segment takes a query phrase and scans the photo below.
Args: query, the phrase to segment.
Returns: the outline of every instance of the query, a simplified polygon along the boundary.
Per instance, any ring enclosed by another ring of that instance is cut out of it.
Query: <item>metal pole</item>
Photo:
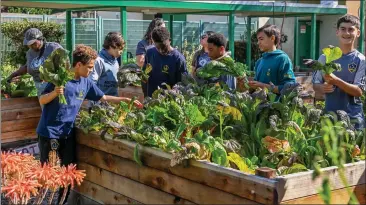
[[[169,21],[169,29],[171,40],[171,45],[173,48],[174,36],[173,29],[174,19],[174,15],[170,15],[169,18],[170,16]]]
[[[76,19],[74,18],[72,18],[71,24],[72,28],[71,31],[72,29],[71,39],[72,37],[72,42],[71,47],[73,48],[70,50],[73,50],[76,44]]]
[[[362,53],[364,53],[365,49],[365,41],[364,43],[365,37],[365,9],[365,0],[360,0],[360,23],[361,21],[360,29],[359,46],[359,51]]]
[[[311,37],[310,54],[310,58],[312,59],[316,59],[316,30],[316,15],[317,14],[313,13],[311,19]]]
[[[299,24],[298,17],[295,17],[294,36],[294,45],[295,43],[294,50],[294,61],[295,67],[294,65],[295,69],[298,65],[299,67],[299,44],[298,46],[299,42],[298,40],[299,36]]]
[[[246,47],[246,65],[247,65],[249,70],[251,70],[251,17],[247,17],[247,26],[246,37],[247,35],[246,44],[247,42]]]
[[[66,13],[66,48],[69,52],[69,58],[72,59],[73,42],[72,35],[73,37],[72,25],[71,10],[67,10]]]
[[[230,12],[229,17],[229,48],[231,52],[231,55],[234,60],[235,57],[234,53],[235,51],[235,17],[234,12]]]
[[[184,23],[182,20],[181,25],[181,51],[183,52],[184,41],[187,39],[184,39]]]
[[[126,43],[126,48],[127,46],[128,39],[127,32],[127,14],[126,7],[120,7],[120,21],[121,27],[120,25],[122,35]],[[125,49],[122,55],[122,63],[127,63],[127,49]]]
[[[104,39],[103,24],[103,20],[101,16],[95,17],[96,20],[98,25],[98,51],[102,49],[103,39]]]

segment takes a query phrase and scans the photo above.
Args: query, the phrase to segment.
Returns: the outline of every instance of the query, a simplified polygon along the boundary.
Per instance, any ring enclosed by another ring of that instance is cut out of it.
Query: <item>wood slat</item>
[[[133,161],[103,152],[83,145],[78,145],[78,161],[84,162],[101,168],[122,176],[139,182],[171,194],[188,200],[198,204],[258,204],[253,201],[248,200],[214,188],[198,183],[155,169],[144,166],[140,166]]]
[[[29,97],[25,98],[18,98],[2,99],[1,102],[1,111],[8,110],[26,108],[40,106],[38,99],[38,97]]]
[[[320,177],[313,181],[312,176],[313,171],[307,171],[309,172],[304,172],[292,174],[284,176],[278,177],[275,179],[279,182],[278,185],[278,189],[277,189],[280,201],[285,201],[297,198],[313,195],[318,193],[318,188],[320,188],[322,184],[322,179]],[[345,172],[347,181],[349,186],[353,186],[363,184],[366,186],[365,182],[366,178],[365,167],[365,161],[359,161],[361,162],[352,163],[344,165]],[[343,184],[336,167],[328,167],[322,169],[322,173],[326,176],[328,176],[330,180],[332,190],[341,189],[345,187]]]
[[[103,204],[141,204],[141,203],[125,196],[113,191],[98,185],[87,180],[84,180],[81,185],[82,186],[76,186],[75,189],[77,192],[93,199],[94,200]]]
[[[18,141],[30,139],[35,139],[37,138],[36,129],[30,129],[28,130],[23,130],[10,132],[2,133],[1,136],[1,141],[2,143],[6,143]]]
[[[37,118],[32,118],[24,119],[9,121],[1,122],[1,133],[24,130],[32,129],[36,129],[37,126],[40,118],[36,117]]]
[[[190,160],[188,168],[181,165],[173,167],[170,166],[171,155],[156,149],[145,147],[141,147],[140,150],[141,160],[144,165],[178,176],[230,193],[253,201],[265,204],[272,204],[277,201],[276,186],[276,181],[273,180],[246,174],[237,170],[222,167],[212,163]],[[113,140],[108,136],[106,136],[106,140],[102,140],[96,133],[85,134],[79,130],[77,132],[77,136],[78,143],[96,149],[124,158],[131,160],[133,160],[133,151],[136,143],[125,140]]]
[[[343,188],[345,189],[333,190],[331,193],[331,204],[349,204],[350,197],[347,191],[347,189]],[[282,204],[325,204],[318,193],[317,195],[313,195],[301,198],[291,200],[283,202]],[[359,204],[366,204],[366,185],[360,185],[351,187],[350,188],[355,195],[358,200]]]
[[[25,108],[19,109],[5,110],[1,112],[1,122],[8,121],[23,119],[38,117],[38,118],[41,116],[42,112],[42,110],[40,106],[35,106],[37,107]]]
[[[82,162],[78,164],[78,168],[86,171],[86,175],[85,179],[91,182],[133,199],[145,204],[193,204],[188,201],[161,191],[134,181],[100,168]]]

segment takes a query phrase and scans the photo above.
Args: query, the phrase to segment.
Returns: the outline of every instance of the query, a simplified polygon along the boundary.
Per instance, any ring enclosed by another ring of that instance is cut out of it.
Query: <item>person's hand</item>
[[[60,87],[55,87],[54,90],[56,94],[60,95],[64,94],[64,86],[58,86]]]
[[[336,76],[333,74],[325,74],[324,77],[324,79],[326,83],[332,85],[336,85],[340,79]]]
[[[334,90],[334,85],[328,84],[329,83],[325,83],[322,85],[322,89],[323,93],[332,93]]]
[[[256,81],[249,81],[248,85],[250,85],[248,86],[254,89],[261,88],[265,88],[266,86],[266,84]]]
[[[137,100],[136,99],[133,103],[136,108],[141,109],[143,108],[143,104],[139,101]]]

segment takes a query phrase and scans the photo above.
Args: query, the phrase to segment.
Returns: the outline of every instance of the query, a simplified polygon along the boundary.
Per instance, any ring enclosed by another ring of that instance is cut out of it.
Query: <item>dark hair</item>
[[[152,39],[151,35],[153,30],[158,27],[162,27],[160,26],[164,24],[164,23],[163,19],[159,18],[156,18],[152,20],[149,25],[148,29],[147,29],[143,39],[147,41],[150,44],[152,44]]]
[[[218,47],[222,47],[220,46],[226,47],[227,41],[224,35],[220,33],[214,33],[210,35],[207,40],[207,43],[211,43]]]
[[[79,62],[80,62],[85,65],[86,64],[90,62],[91,60],[95,60],[96,59],[98,55],[96,51],[92,48],[88,46],[81,44],[77,45],[76,46],[76,47],[72,54],[73,56],[73,66],[74,66]]]
[[[360,19],[356,16],[348,14],[347,14],[343,16],[338,19],[337,24],[337,29],[339,29],[341,23],[350,23],[357,28],[360,29]]]
[[[121,33],[117,32],[109,32],[105,38],[103,46],[103,48],[107,49],[112,48],[118,48],[123,49],[125,46],[125,41]]]
[[[258,29],[256,33],[258,34],[258,33],[262,32],[268,37],[274,36],[275,38],[274,44],[277,46],[279,43],[281,39],[281,37],[280,30],[276,27],[278,26],[272,25],[268,24],[270,25],[265,25]]]
[[[202,34],[205,35],[209,36],[208,37],[215,33],[216,32],[210,31],[206,31]]]
[[[151,35],[153,42],[154,40],[155,45],[162,54],[168,54],[169,52],[170,43],[169,42],[170,38],[170,34],[168,30],[164,27],[157,27],[152,31],[152,35]]]

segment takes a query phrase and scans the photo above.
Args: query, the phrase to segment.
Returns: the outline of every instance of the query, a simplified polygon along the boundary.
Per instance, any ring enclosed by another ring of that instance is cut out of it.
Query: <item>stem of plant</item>
[[[62,205],[66,197],[68,190],[69,186],[68,188],[69,185],[68,185],[64,187],[64,189],[62,197],[59,204]]]
[[[57,190],[52,190],[51,195],[48,200],[48,204],[52,204],[53,198],[56,191]]]
[[[40,202],[39,200],[37,204],[41,204],[45,197],[48,191],[48,186],[44,191],[43,195],[40,199]]]

